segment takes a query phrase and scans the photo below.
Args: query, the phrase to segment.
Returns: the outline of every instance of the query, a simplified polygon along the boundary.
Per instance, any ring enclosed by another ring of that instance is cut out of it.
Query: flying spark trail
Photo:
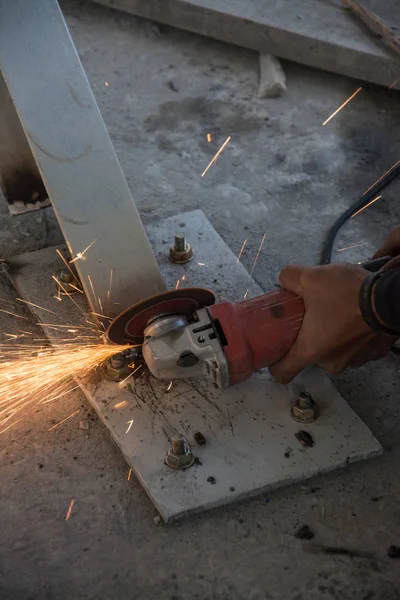
[[[33,303],[22,299],[20,298],[16,298],[17,301],[21,302],[26,304],[40,309],[41,310],[54,314],[56,314],[55,312],[51,310]]]
[[[97,240],[95,239],[81,252],[79,252],[77,253],[75,258],[70,261],[70,265],[78,260],[86,260],[85,254],[87,253],[87,252],[93,245]]]
[[[365,243],[362,243],[356,244],[346,247],[341,248],[337,250],[337,252],[341,252],[344,251],[358,247],[364,246],[366,245],[366,241]]]
[[[398,77],[389,87],[389,89],[393,89],[398,82],[400,81],[400,77]]]
[[[69,271],[73,277],[75,280],[76,278],[76,276],[74,272],[69,265],[68,262],[62,254],[59,249],[56,249],[56,252],[59,256],[63,262],[66,267]]]
[[[127,476],[128,481],[130,480],[132,472],[132,468],[130,468],[128,474],[128,478]]]
[[[246,300],[249,290],[250,289],[247,289],[243,297],[244,300]]]
[[[67,297],[72,301],[75,306],[79,309],[81,313],[85,314],[85,311],[79,305],[72,297],[65,288],[60,281],[56,276],[52,275],[53,280],[55,281],[62,290]]]
[[[362,194],[365,195],[377,184],[398,165],[400,164],[400,159],[377,180]]]
[[[113,276],[113,270],[111,267],[110,274],[109,287],[107,293],[107,312],[110,312],[111,308],[111,295]]]
[[[73,284],[71,283],[69,283],[69,286],[75,290],[82,294],[84,293],[83,290],[80,289]]]
[[[256,256],[251,270],[250,275],[251,276],[257,263],[258,259],[264,243],[265,242],[266,234],[264,234],[261,242]]]
[[[118,386],[122,387],[123,384],[130,378],[140,369],[144,366],[143,365],[139,365],[133,372],[129,374],[126,378],[119,382]],[[124,404],[125,405],[124,403],[120,403],[120,404]],[[117,406],[113,407],[116,408]],[[124,401],[125,403],[127,402],[125,401]]]
[[[80,409],[79,409],[73,413],[56,424],[47,430],[50,431],[51,431],[57,427],[62,424],[66,421],[70,419],[76,415],[80,412]]]
[[[231,136],[229,136],[221,147],[217,152],[204,171],[201,176],[201,177],[205,177],[204,176],[212,165],[213,164],[215,163],[218,157],[224,149],[231,139]]]
[[[4,302],[8,304],[10,304],[14,306],[15,304],[14,302],[4,299],[5,298],[0,298],[0,301]]]
[[[73,506],[74,506],[75,500],[71,500],[67,513],[65,519],[65,521],[69,520],[69,518],[70,518]]]
[[[237,257],[236,263],[239,263],[241,257],[245,247],[247,243],[247,239],[245,239],[243,243],[241,248]]]
[[[98,298],[98,303],[100,307],[100,310],[102,316],[104,312],[100,297],[99,295]]]
[[[134,421],[133,419],[125,423],[130,425],[128,427],[128,429],[127,427],[126,434],[130,431],[130,430]]]
[[[205,266],[205,263],[203,263],[199,262],[198,265],[201,266]]]
[[[107,319],[111,321],[113,320],[112,318],[108,316],[101,313],[93,312],[90,313],[90,314],[103,318]]]
[[[28,318],[3,309],[0,309],[0,313],[1,312],[8,314],[12,316],[20,319],[29,320]]]
[[[93,294],[94,302],[96,302],[96,298],[97,298],[94,288],[92,280],[90,275],[88,275],[88,279],[91,289],[91,290]]]
[[[168,386],[165,391],[168,393],[171,389],[173,384],[173,380],[172,382],[171,380]]]
[[[350,102],[362,89],[362,87],[360,87],[338,108],[324,123],[323,121],[323,126],[324,126],[333,118]]]
[[[372,200],[367,204],[355,213],[353,214],[351,218],[355,217],[357,215],[367,208],[368,207],[374,203],[382,197],[380,194],[379,196],[378,196]]]
[[[127,405],[128,404],[127,401],[123,401],[121,402],[120,402],[115,405],[114,404],[114,408],[119,409],[117,408],[121,408]]]
[[[211,134],[209,133],[207,133],[207,142],[210,143],[211,141]]]
[[[30,408],[53,401],[65,395],[74,389],[75,378],[83,379],[89,376],[109,358],[114,354],[126,350],[128,345],[115,345],[100,343],[98,335],[89,340],[84,336],[75,335],[73,339],[65,343],[60,343],[53,347],[34,344],[18,345],[12,342],[0,344],[0,434],[4,433],[6,424],[14,421]]]
[[[175,289],[179,289],[178,288],[180,284],[180,280],[178,279],[176,283]]]

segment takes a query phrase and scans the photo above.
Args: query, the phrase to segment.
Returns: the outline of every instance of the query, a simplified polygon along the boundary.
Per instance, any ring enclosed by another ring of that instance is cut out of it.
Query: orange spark
[[[107,81],[104,82],[106,87],[110,86],[109,85]]]
[[[83,290],[82,290],[76,286],[71,283],[69,283],[69,286],[75,290],[82,294],[84,293]]]
[[[75,280],[76,278],[76,276],[74,272],[69,265],[67,260],[66,260],[62,254],[59,249],[56,249],[56,253],[59,255],[62,260],[64,264],[67,268],[73,277]]]
[[[96,296],[92,280],[89,274],[88,276],[88,280],[93,294],[94,300],[96,300]]]
[[[130,468],[128,474],[128,479],[127,477],[128,481],[129,481],[131,477],[132,472],[132,468]]]
[[[324,126],[333,118],[350,102],[362,89],[362,87],[359,87],[340,107],[333,113],[332,114],[327,120],[323,122],[323,126]]]
[[[207,133],[207,140],[210,144],[211,140],[211,134],[209,133]]]
[[[99,313],[91,311],[91,313],[90,314],[103,318],[107,319],[111,321],[113,320],[112,318],[101,313]]]
[[[179,289],[178,288],[180,284],[180,280],[178,279],[176,283],[175,289]]]
[[[360,213],[372,204],[378,200],[383,196],[380,195],[378,196],[372,200],[367,204],[355,213],[352,216],[352,218],[359,214]]]
[[[75,258],[70,261],[70,265],[78,260],[86,260],[85,254],[87,253],[87,252],[93,245],[97,240],[95,238],[82,252],[78,252],[75,257]]]
[[[229,136],[221,147],[217,152],[204,171],[201,176],[201,177],[205,177],[204,176],[212,165],[213,164],[215,163],[218,157],[224,149],[231,139],[231,136]]]
[[[182,277],[182,281],[185,281],[186,279],[186,275],[183,275]]]
[[[389,87],[389,89],[391,89],[400,81],[400,77],[398,77]]]
[[[86,314],[84,310],[79,305],[72,297],[66,289],[59,280],[53,274],[52,277],[56,282],[60,288],[61,288],[64,293],[74,304],[80,311],[81,313]]]
[[[119,386],[122,387],[123,384],[131,377],[140,369],[144,366],[143,365],[139,365],[133,372],[129,374],[126,378],[119,382]]]
[[[123,401],[121,402],[120,402],[115,405],[114,404],[114,408],[119,409],[117,408],[121,408],[127,405],[128,404],[127,401]]]
[[[262,248],[265,241],[266,235],[267,234],[264,234],[261,242],[256,256],[250,273],[251,276],[253,272],[257,262]]]
[[[247,297],[249,290],[250,289],[247,289],[244,295],[243,299],[245,300]]]
[[[166,387],[166,392],[169,392],[171,390],[173,383],[173,381],[170,381],[170,382],[167,388]]]
[[[111,308],[111,295],[113,276],[113,270],[111,267],[110,273],[109,288],[107,292],[107,311],[109,312]]]
[[[378,183],[388,174],[398,165],[400,164],[400,159],[377,180],[362,194],[365,195]]]
[[[0,313],[1,312],[8,314],[17,318],[23,319],[26,320],[30,320],[27,318],[22,316],[6,310],[2,309],[0,309]]]
[[[198,265],[201,266],[205,266],[205,263],[203,263],[199,262]]]
[[[100,297],[99,295],[98,297],[98,302],[100,309],[101,314],[102,316],[104,312]]]
[[[247,243],[247,239],[245,239],[243,243],[241,248],[237,257],[236,263],[239,263],[241,256]]]
[[[16,420],[22,412],[39,405],[58,399],[77,388],[75,376],[81,380],[89,376],[113,354],[126,350],[130,346],[124,345],[107,345],[98,341],[98,332],[93,336],[82,336],[77,335],[52,347],[33,344],[14,345],[5,343],[0,345],[0,432],[4,430],[7,423]],[[50,428],[49,432],[54,429],[76,414],[75,412]]]
[[[71,500],[67,513],[65,519],[65,521],[69,520],[69,518],[70,518],[73,506],[74,506],[75,500]]]
[[[61,421],[50,428],[47,430],[50,431],[54,429],[63,423],[76,415],[80,412],[80,409],[79,409],[67,417],[65,418]]]
[[[16,298],[16,300],[26,304],[40,309],[41,310],[52,313],[53,314],[57,314],[53,311],[48,309],[33,303],[22,299],[20,298]]]

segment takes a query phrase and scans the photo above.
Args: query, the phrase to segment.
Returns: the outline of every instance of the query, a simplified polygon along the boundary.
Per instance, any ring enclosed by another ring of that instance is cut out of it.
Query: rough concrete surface
[[[83,397],[79,393],[42,407],[0,437],[0,598],[5,600],[124,599],[275,600],[398,599],[400,578],[399,562],[386,556],[388,545],[400,545],[399,470],[400,449],[399,358],[391,355],[387,360],[335,378],[335,385],[386,448],[382,458],[262,497],[166,526],[153,522],[154,510],[137,480],[128,481],[125,461]],[[268,235],[253,276],[266,289],[276,281],[280,267],[287,262],[316,263],[325,231],[336,216],[398,158],[399,95],[368,86],[324,128],[321,124],[358,86],[357,82],[285,63],[289,91],[279,100],[257,100],[258,54],[147,23],[85,2],[69,1],[62,4],[70,29],[144,222],[200,207],[235,253],[248,238],[243,260],[250,269],[264,231]],[[344,227],[335,249],[357,244],[364,245],[335,254],[335,259],[360,260],[368,257],[390,227],[400,221],[398,181],[379,200]],[[51,209],[11,218],[4,202],[0,205],[0,246],[3,257],[62,241]],[[373,558],[323,554],[320,544],[372,553]],[[233,138],[204,179],[199,175],[228,135]],[[309,525],[316,538],[303,542],[293,536],[301,525]],[[15,296],[4,276],[1,281],[1,298],[10,299]],[[15,326],[12,317],[1,313],[2,330],[9,333]],[[51,425],[80,408],[81,413],[49,433]],[[71,499],[76,499],[69,521],[64,520]],[[78,428],[82,419],[89,420],[89,430]]]
[[[397,57],[364,27],[360,28],[356,19],[338,2],[330,0],[253,0],[249,3],[242,0],[162,0],[93,0],[103,5],[218,40],[309,66],[389,87],[397,76],[399,65]]]

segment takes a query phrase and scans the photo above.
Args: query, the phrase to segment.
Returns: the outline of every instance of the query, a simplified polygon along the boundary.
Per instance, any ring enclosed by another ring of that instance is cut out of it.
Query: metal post
[[[165,290],[159,269],[103,121],[60,10],[55,0],[0,0],[0,68],[59,222],[72,255],[84,254],[75,264],[92,308],[96,313],[106,308],[110,316],[114,316],[134,302]],[[111,298],[109,303],[110,278],[112,279]],[[82,252],[91,244],[86,254]]]

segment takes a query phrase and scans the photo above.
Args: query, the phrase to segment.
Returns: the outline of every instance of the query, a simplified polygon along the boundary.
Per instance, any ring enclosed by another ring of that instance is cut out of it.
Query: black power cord
[[[400,174],[400,161],[399,161],[355,202],[345,211],[337,219],[329,230],[321,254],[320,265],[326,265],[331,263],[333,246],[337,235],[342,226],[358,211],[365,207],[372,199],[390,183]],[[393,345],[390,351],[400,356],[400,347]]]
[[[320,265],[326,265],[331,263],[333,246],[337,235],[339,231],[349,218],[351,218],[355,213],[363,208],[381,191],[400,174],[400,160],[366,192],[344,212],[337,219],[329,230],[321,253]]]

